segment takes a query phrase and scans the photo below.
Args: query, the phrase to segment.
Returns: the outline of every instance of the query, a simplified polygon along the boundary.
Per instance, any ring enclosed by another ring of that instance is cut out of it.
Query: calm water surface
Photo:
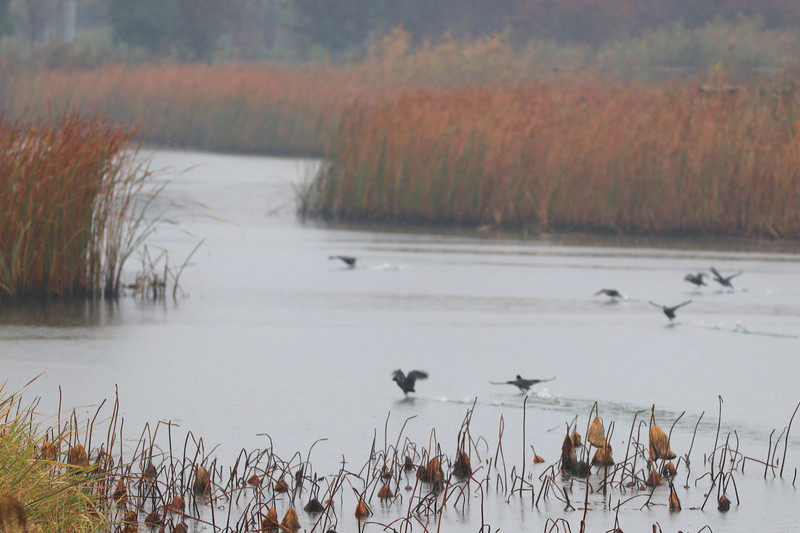
[[[709,484],[702,458],[712,451],[721,407],[720,439],[730,438],[744,455],[765,460],[771,430],[784,431],[800,398],[800,259],[794,246],[747,241],[715,242],[638,241],[547,236],[523,237],[486,233],[450,234],[321,227],[296,221],[292,185],[309,173],[310,163],[279,159],[159,151],[150,165],[169,183],[158,206],[169,220],[150,241],[150,255],[166,250],[173,264],[180,264],[201,238],[205,240],[180,279],[184,297],[157,303],[127,296],[114,304],[7,305],[0,310],[0,345],[6,392],[16,391],[43,372],[24,392],[25,398],[41,397],[40,412],[51,417],[60,403],[90,417],[103,399],[113,399],[117,389],[128,435],[135,440],[146,422],[171,421],[202,439],[224,463],[243,449],[267,448],[267,433],[278,456],[306,453],[318,438],[310,459],[320,476],[336,472],[343,458],[356,472],[367,461],[374,436],[382,449],[386,425],[390,444],[410,416],[403,435],[427,447],[434,435],[449,456],[468,408],[476,402],[470,431],[485,438],[483,459],[495,457],[501,416],[504,424],[503,446],[509,469],[522,466],[523,396],[514,387],[489,384],[522,376],[557,379],[535,386],[526,404],[526,440],[550,465],[558,460],[566,423],[576,420],[582,434],[594,401],[607,425],[613,421],[615,459],[622,460],[634,415],[646,420],[654,404],[657,422],[667,430],[676,420],[671,447],[680,455],[687,453],[701,415],[691,459],[693,471],[675,483],[685,511],[671,515],[665,506],[669,489],[660,487],[653,496],[658,505],[642,510],[639,499],[623,507],[618,519],[624,531],[649,531],[655,522],[667,531],[791,531],[800,518],[794,472],[800,464],[800,427],[790,433],[785,477],[763,476],[763,466],[733,473],[742,504],[721,515],[712,501],[700,512]],[[571,512],[552,498],[533,507],[528,496],[509,500],[493,491],[485,499],[485,521],[500,531],[544,530],[547,519],[565,518],[577,532],[583,511]],[[722,290],[712,282],[698,290],[682,279],[690,271],[708,271],[711,264],[724,273],[745,272],[733,280],[735,291]],[[480,500],[476,494],[465,511],[444,511],[442,530],[479,530]],[[394,368],[428,370],[414,397],[407,400],[389,377]],[[590,498],[589,531],[611,530],[615,518],[599,494]],[[672,323],[648,302],[671,305],[692,299]],[[375,521],[386,523],[405,514],[405,505],[383,509],[374,503]],[[595,294],[601,288],[617,288],[627,296],[617,303]],[[335,253],[358,256],[356,269],[327,258]],[[353,527],[352,512],[341,512],[339,531]],[[544,466],[527,464],[538,490]],[[127,266],[132,280],[139,265],[136,257]],[[583,487],[575,487],[572,501],[583,501]],[[301,522],[309,531],[314,520],[300,513]],[[630,495],[613,495],[613,503]]]

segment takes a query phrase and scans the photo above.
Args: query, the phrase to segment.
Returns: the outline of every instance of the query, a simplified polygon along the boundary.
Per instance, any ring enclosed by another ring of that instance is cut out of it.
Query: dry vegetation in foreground
[[[270,436],[268,449],[239,452],[235,465],[222,465],[207,454],[202,440],[188,432],[183,442],[176,442],[169,422],[145,427],[137,441],[124,439],[118,401],[114,402],[112,414],[97,421],[105,401],[90,420],[78,420],[75,413],[57,420],[57,426],[41,431],[34,407],[23,408],[18,397],[0,399],[0,527],[19,522],[35,532],[117,531],[135,533],[139,528],[184,533],[189,529],[232,532],[322,531],[355,527],[359,530],[439,531],[445,513],[456,512],[459,522],[480,520],[480,531],[494,529],[484,514],[486,494],[539,511],[531,515],[532,526],[547,531],[571,531],[570,522],[580,520],[580,531],[585,531],[588,512],[604,511],[619,529],[619,510],[658,509],[675,514],[683,509],[675,487],[685,476],[681,496],[703,504],[691,509],[704,510],[710,499],[721,513],[741,504],[735,477],[744,476],[747,463],[754,464],[758,475],[783,478],[790,430],[797,409],[774,443],[772,430],[765,460],[746,456],[740,449],[737,434],[721,435],[722,400],[713,448],[691,458],[702,415],[697,419],[689,450],[672,451],[671,436],[681,413],[666,432],[657,424],[655,408],[636,412],[623,440],[628,444],[613,451],[615,421],[603,422],[596,403],[588,413],[584,441],[577,430],[578,416],[566,424],[560,452],[553,450],[550,465],[526,438],[527,397],[522,405],[522,464],[508,464],[503,442],[504,423],[502,415],[495,449],[486,438],[474,434],[471,425],[475,404],[468,409],[449,456],[433,430],[429,443],[419,444],[403,437],[406,421],[392,444],[385,427],[383,448],[374,436],[367,461],[361,466],[345,459],[336,474],[319,474],[310,461],[313,444],[304,457],[299,451],[286,460],[274,453]]]
[[[40,432],[38,419],[32,408],[23,408],[19,398],[3,396],[0,400],[0,530],[9,533],[27,532],[56,533],[98,532],[110,530],[112,526],[97,509],[96,489],[103,484],[103,474],[88,465],[88,457],[83,446],[77,442],[77,432],[70,431],[72,420],[64,421],[63,426]],[[61,454],[67,449],[73,452]]]
[[[305,211],[347,219],[444,224],[489,224],[543,231],[575,229],[627,233],[737,235],[800,238],[800,95],[796,79],[784,77],[760,85],[730,87],[718,82],[699,90],[697,82],[652,85],[589,78],[463,88],[426,88],[409,90],[382,102],[358,102],[349,108],[319,176],[302,194]]]
[[[6,171],[0,184],[0,294],[22,297],[39,296],[82,296],[89,295],[113,297],[119,294],[122,265],[149,231],[142,219],[134,219],[137,199],[149,177],[149,173],[135,162],[136,150],[131,151],[134,129],[112,125],[104,120],[69,114],[50,120],[44,119],[33,123],[0,121],[0,167]]]

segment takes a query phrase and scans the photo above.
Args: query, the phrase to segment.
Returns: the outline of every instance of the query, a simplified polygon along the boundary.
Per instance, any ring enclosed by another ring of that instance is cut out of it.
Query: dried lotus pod
[[[149,462],[143,473],[143,479],[147,482],[152,482],[156,479],[157,475],[157,470],[153,463]]]
[[[469,477],[472,473],[470,459],[468,455],[463,450],[458,453],[453,466],[453,473],[455,476],[463,479]]]
[[[573,472],[577,464],[577,458],[574,446],[573,441],[569,435],[567,435],[564,440],[562,445],[561,464],[561,470],[571,473]]]
[[[612,448],[610,444],[606,444],[606,445],[597,449],[591,462],[592,465],[600,467],[605,467],[614,465],[614,462],[612,454]]]
[[[355,517],[359,520],[363,520],[371,515],[371,511],[369,509],[367,505],[363,500],[359,500],[359,502],[356,507],[355,513]]]
[[[666,463],[665,463],[663,467],[662,468],[662,476],[674,477],[676,474],[676,468],[674,464],[670,461]]]
[[[211,491],[210,482],[210,473],[205,467],[201,466],[196,468],[195,477],[192,488],[195,496],[209,496]]]
[[[424,469],[418,469],[417,476],[421,481],[433,484],[439,483],[443,481],[444,477],[443,471],[441,467],[441,463],[438,457],[432,458]]]
[[[176,495],[172,500],[172,501],[167,508],[168,511],[179,513],[185,511],[185,501],[180,495]]]
[[[730,501],[725,494],[722,494],[719,499],[718,502],[718,510],[721,512],[727,512],[730,508],[731,503]]]
[[[656,486],[661,484],[661,476],[654,470],[656,469],[651,468],[650,473],[645,483],[648,486]]]
[[[670,446],[669,439],[662,429],[654,423],[649,432],[649,449],[652,460],[662,459],[671,460],[675,458],[676,454],[671,450]]]
[[[538,464],[546,462],[545,461],[542,457],[536,454],[534,454],[534,458],[533,460],[534,464]]]
[[[322,512],[324,509],[324,507],[318,499],[312,497],[304,507],[305,512],[313,514]]]
[[[378,492],[378,498],[382,500],[385,500],[390,499],[394,497],[394,495],[390,487],[386,484],[382,485]]]
[[[127,502],[127,488],[125,483],[124,478],[121,477],[118,482],[115,489],[112,494],[112,499],[115,504],[119,504]]]
[[[39,457],[44,460],[51,461],[55,461],[57,457],[60,450],[58,444],[52,442],[48,440],[45,440],[42,445],[39,452]]]
[[[27,517],[22,502],[14,496],[10,494],[6,494],[0,497],[0,531],[11,533],[19,532],[23,532],[27,533]]]
[[[578,461],[572,473],[578,477],[583,478],[587,477],[590,472],[590,465],[585,461]]]
[[[290,507],[286,512],[284,517],[281,523],[281,526],[290,530],[295,531],[299,530],[300,526],[299,520],[296,511]]]
[[[671,512],[677,512],[681,510],[681,504],[673,485],[670,482],[669,508]]]
[[[138,523],[138,520],[136,512],[132,510],[126,512],[123,516],[122,522],[127,526],[131,526],[136,527]]]
[[[164,525],[164,521],[161,515],[157,509],[153,509],[146,517],[144,522],[146,526],[148,526],[152,528],[156,528],[160,527]]]
[[[602,421],[597,415],[593,421],[587,433],[587,439],[595,448],[603,448],[606,444],[605,430]]]
[[[89,463],[88,456],[83,446],[79,442],[69,449],[68,456],[68,464],[75,467],[83,468],[88,467]]]
[[[279,527],[277,510],[273,507],[268,510],[266,516],[262,520],[262,531],[277,531]]]
[[[277,482],[276,482],[273,488],[274,492],[279,493],[283,493],[288,492],[288,485],[285,480],[281,479]]]

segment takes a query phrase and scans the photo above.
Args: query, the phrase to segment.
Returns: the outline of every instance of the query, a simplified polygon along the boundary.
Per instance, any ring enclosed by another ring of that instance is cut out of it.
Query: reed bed
[[[150,174],[135,163],[136,150],[130,150],[135,130],[122,126],[115,126],[102,119],[90,118],[71,113],[49,120],[30,122],[0,122],[0,165],[5,171],[0,190],[0,293],[18,297],[91,295],[113,297],[119,293],[122,265],[148,231],[135,214],[137,200]]]
[[[19,398],[0,398],[0,464],[0,525],[8,526],[10,518],[21,517],[32,531],[120,531],[131,533],[148,528],[185,533],[188,529],[234,532],[357,530],[440,531],[443,514],[456,513],[458,522],[480,523],[480,530],[494,530],[483,512],[488,494],[536,510],[531,519],[550,532],[555,524],[570,530],[570,523],[579,520],[583,532],[589,511],[616,515],[614,527],[619,528],[619,511],[650,508],[681,512],[680,497],[699,503],[702,511],[711,499],[721,513],[745,503],[740,496],[736,480],[754,469],[753,475],[783,479],[790,430],[797,408],[775,442],[771,433],[765,459],[747,455],[741,450],[737,434],[722,432],[722,400],[711,450],[695,451],[695,439],[703,414],[697,419],[688,449],[675,447],[671,434],[684,415],[671,415],[665,430],[658,425],[656,406],[635,413],[626,434],[615,439],[615,420],[603,420],[597,404],[588,412],[585,442],[579,432],[579,414],[566,423],[562,448],[543,451],[550,463],[538,455],[527,438],[526,401],[522,408],[522,464],[508,464],[503,439],[504,423],[502,415],[495,448],[471,426],[477,400],[467,411],[451,447],[438,440],[434,429],[427,442],[415,442],[404,436],[407,419],[397,435],[390,438],[387,417],[382,446],[376,432],[364,465],[343,458],[341,468],[329,474],[319,474],[310,460],[316,441],[306,453],[297,452],[287,459],[277,455],[267,434],[267,448],[238,452],[233,463],[225,466],[209,454],[202,439],[189,432],[179,440],[170,422],[144,427],[137,439],[125,438],[118,399],[113,402],[110,416],[103,415],[104,401],[90,420],[79,420],[74,413],[58,414],[55,426],[42,431],[35,407],[23,408]],[[547,431],[533,427],[534,441],[539,441]],[[617,447],[615,462],[610,445],[621,441],[626,445]],[[796,468],[787,475],[796,483]],[[683,487],[679,497],[674,485]],[[525,456],[528,444],[533,454]],[[9,512],[8,495],[13,504]]]
[[[308,212],[345,219],[436,224],[493,225],[540,231],[581,230],[626,233],[762,236],[800,238],[800,152],[797,141],[800,125],[800,102],[795,81],[783,78],[755,87],[669,83],[652,86],[589,76],[575,79],[464,88],[424,88],[409,90],[382,102],[357,102],[348,109],[318,177],[306,192]]]
[[[275,63],[179,64],[151,64],[145,65],[105,64],[95,68],[46,69],[7,69],[10,75],[0,84],[0,103],[8,114],[15,115],[48,108],[51,112],[79,111],[96,116],[107,116],[118,122],[140,125],[142,139],[150,143],[226,152],[265,153],[280,155],[323,155],[327,141],[337,128],[343,111],[355,100],[378,100],[402,87],[446,83],[484,83],[489,80],[517,79],[542,66],[531,66],[529,59],[517,55],[498,38],[470,42],[448,39],[436,46],[427,44],[415,49],[408,34],[398,30],[373,45],[363,62],[342,65],[316,64],[290,67]]]
[[[87,114],[110,117],[122,123],[141,125],[141,138],[147,142],[165,146],[178,146],[217,151],[295,155],[322,154],[324,140],[336,126],[343,105],[361,91],[360,87],[330,69],[294,69],[268,64],[246,66],[233,64],[216,66],[183,64],[133,67],[113,65],[94,70],[58,71],[42,71],[19,78],[8,92],[6,108],[18,112],[43,103],[55,111],[79,110]]]

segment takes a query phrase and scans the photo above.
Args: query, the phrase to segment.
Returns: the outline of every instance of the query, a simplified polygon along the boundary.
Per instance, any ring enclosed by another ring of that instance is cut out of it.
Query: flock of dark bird
[[[415,384],[418,379],[427,379],[428,375],[426,371],[413,370],[406,374],[399,369],[393,372],[392,378],[405,395],[415,391]],[[556,378],[542,379],[526,379],[517,374],[516,379],[503,382],[489,382],[496,385],[512,385],[518,387],[521,392],[526,393],[535,384],[552,380]],[[724,276],[712,266],[710,269],[714,280],[723,287],[733,289],[732,279],[742,274],[741,271],[728,276]],[[673,306],[668,306],[649,301],[651,305],[660,308],[670,321],[674,320],[678,309],[693,302],[688,300]],[[707,286],[704,279],[710,275],[704,272],[698,272],[685,275],[684,280],[698,287]],[[357,260],[355,257],[343,255],[329,256],[329,260],[340,260],[350,268],[354,268]],[[616,289],[604,289],[598,291],[595,295],[605,295],[614,300],[623,299],[624,295]]]
[[[742,274],[741,271],[728,276],[724,276],[712,266],[710,269],[713,275],[712,279],[718,283],[724,288],[733,289],[732,279]],[[668,306],[649,301],[650,304],[661,309],[670,321],[676,318],[676,312],[679,308],[692,303],[691,299],[673,306]],[[704,272],[690,273],[685,276],[684,280],[698,287],[707,286],[704,279],[708,274]],[[624,297],[622,293],[615,289],[601,289],[594,296],[603,294],[614,300],[620,299]]]
[[[416,392],[414,387],[417,379],[427,379],[428,375],[426,371],[412,370],[406,375],[401,369],[393,371],[392,378],[397,384],[399,388],[403,391],[406,396],[411,392]],[[556,378],[542,379],[526,379],[517,374],[516,379],[503,382],[490,382],[491,384],[500,385],[513,385],[519,388],[520,392],[525,393],[529,391],[532,386],[538,383],[550,381]]]

